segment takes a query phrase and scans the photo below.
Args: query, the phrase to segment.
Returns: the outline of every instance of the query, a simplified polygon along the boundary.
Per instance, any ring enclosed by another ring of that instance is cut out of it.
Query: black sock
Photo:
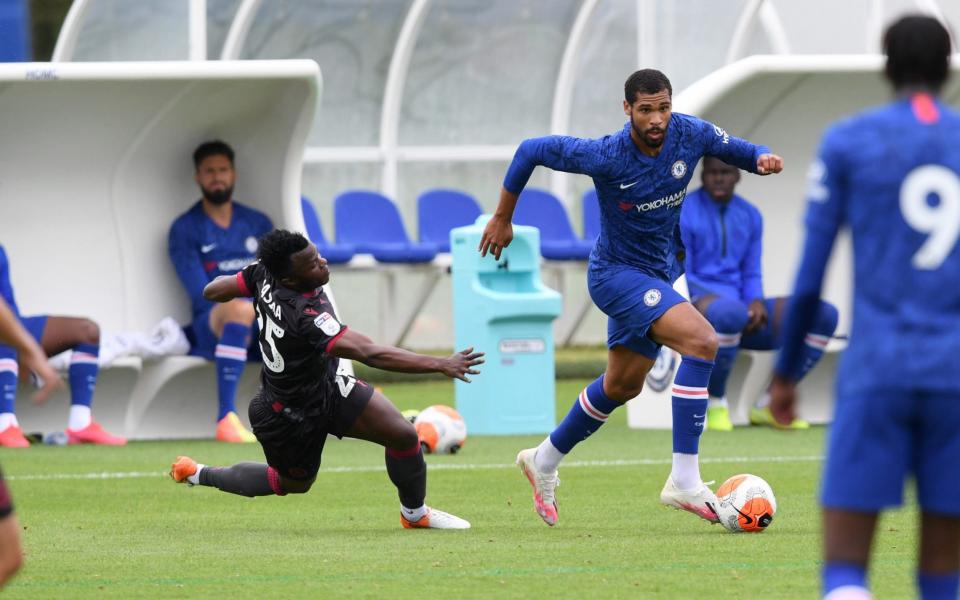
[[[415,509],[423,506],[426,493],[426,478],[427,470],[422,451],[418,442],[416,446],[401,451],[386,449],[385,456],[386,467],[389,477],[398,490],[398,494],[402,505],[409,509]]]
[[[204,467],[201,471],[199,477],[200,485],[215,487],[226,492],[250,497],[279,494],[279,481],[271,482],[270,471],[272,470],[267,464],[248,462],[242,462],[229,467]]]

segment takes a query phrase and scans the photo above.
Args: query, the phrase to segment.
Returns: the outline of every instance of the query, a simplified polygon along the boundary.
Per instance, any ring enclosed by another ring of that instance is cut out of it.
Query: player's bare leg
[[[253,303],[242,299],[235,299],[228,302],[214,305],[210,313],[209,324],[211,330],[219,340],[215,354],[217,376],[218,404],[216,439],[227,442],[240,443],[252,443],[256,441],[252,433],[243,426],[235,410],[235,400],[238,383],[245,367],[252,324],[255,318]]]
[[[383,394],[375,391],[364,410],[346,436],[372,442],[385,447],[385,459],[388,475],[397,488],[401,504],[401,524],[406,528],[464,529],[471,527],[468,521],[425,505],[427,468],[415,428]]]
[[[706,415],[708,395],[707,388],[718,346],[717,336],[708,321],[689,302],[682,302],[668,309],[651,327],[649,335],[654,340],[679,352],[682,358],[673,385],[673,454],[672,469],[659,498],[663,504],[691,512],[713,523],[719,522],[715,509],[717,502],[714,493],[702,481],[698,464],[699,439],[703,431]]]
[[[823,569],[824,598],[830,600],[867,600],[872,598],[866,586],[866,573],[878,515],[874,513],[825,508],[823,514],[824,548],[825,563]]]
[[[53,356],[69,349],[73,350],[71,361],[68,371],[71,396],[71,405],[68,426],[66,432],[70,444],[88,443],[106,445],[126,445],[126,438],[108,433],[92,417],[91,406],[99,368],[98,362],[100,338],[100,330],[98,325],[90,319],[84,318],[57,316],[51,316],[47,318],[40,342],[41,347],[48,356]]]
[[[960,570],[960,521],[957,517],[931,513],[924,510],[921,516],[921,528],[920,553],[917,578],[922,598],[932,597],[957,598],[957,574]]]

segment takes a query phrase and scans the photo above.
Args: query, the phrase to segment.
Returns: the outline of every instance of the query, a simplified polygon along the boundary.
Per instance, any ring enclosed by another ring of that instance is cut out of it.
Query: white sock
[[[198,463],[197,468],[194,474],[190,476],[188,476],[186,480],[190,483],[194,485],[199,485],[200,483],[199,477],[201,472],[206,466]]]
[[[81,430],[89,426],[92,421],[91,410],[89,406],[73,404],[70,408],[68,428],[75,431]]]
[[[846,585],[834,589],[829,593],[823,597],[823,600],[872,600],[873,597],[867,589],[861,586],[855,585]]]
[[[415,522],[419,520],[428,513],[427,505],[421,505],[419,508],[411,509],[401,505],[401,513],[409,522]]]
[[[13,413],[0,413],[0,431],[4,430],[11,426],[18,426],[19,424],[15,414]]]
[[[728,401],[726,395],[719,397],[713,396],[709,396],[708,401],[708,408],[718,408],[716,407],[728,408]]]
[[[552,443],[548,435],[538,447],[535,456],[535,465],[538,471],[542,473],[552,473],[556,471],[559,464],[566,455],[559,451]]]
[[[769,392],[765,392],[757,401],[755,406],[759,409],[763,409],[769,406],[770,400],[770,396]]]
[[[672,465],[671,478],[678,489],[683,490],[693,490],[699,486],[702,482],[699,470],[698,455],[692,454],[673,453],[672,458]]]

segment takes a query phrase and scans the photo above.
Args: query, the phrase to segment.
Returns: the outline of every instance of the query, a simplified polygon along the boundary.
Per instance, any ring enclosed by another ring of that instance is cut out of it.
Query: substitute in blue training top
[[[774,350],[782,345],[782,319],[789,297],[764,298],[761,260],[762,256],[763,220],[760,211],[745,199],[734,192],[740,177],[739,169],[713,157],[705,157],[701,169],[702,187],[688,195],[681,212],[680,227],[685,253],[685,270],[692,303],[716,329],[719,345],[708,387],[709,399],[707,415],[707,429],[722,431],[733,430],[726,395],[726,386],[739,348],[754,350]],[[796,370],[801,379],[821,358],[837,324],[838,312],[834,306],[821,300],[816,308],[816,317],[805,337],[803,352],[796,357],[800,362]],[[757,425],[779,425],[770,417],[769,395],[764,394],[750,411],[750,423]],[[796,417],[787,427],[804,430],[810,425]]]
[[[168,240],[169,255],[192,304],[192,354],[215,359],[218,393],[216,438],[221,441],[251,443],[257,440],[241,423],[235,409],[235,400],[238,383],[245,366],[248,348],[257,353],[256,340],[251,338],[251,326],[255,317],[252,303],[246,299],[238,299],[218,305],[202,297],[204,287],[218,276],[235,274],[255,259],[259,238],[274,228],[265,214],[234,201],[233,192],[236,175],[233,150],[224,142],[218,140],[201,144],[194,152],[195,179],[203,197],[172,223]]]
[[[555,135],[522,141],[503,182],[499,204],[481,237],[480,253],[492,252],[496,259],[512,239],[512,218],[519,194],[537,165],[592,176],[597,193],[601,215],[601,232],[590,257],[587,280],[592,300],[608,317],[608,365],[605,373],[584,389],[563,421],[538,447],[521,451],[516,459],[534,489],[534,508],[549,526],[558,519],[555,495],[557,468],[563,457],[604,423],[612,411],[638,394],[663,344],[677,351],[683,356],[673,385],[673,466],[659,498],[663,504],[691,512],[711,522],[717,522],[715,495],[701,480],[697,453],[707,410],[707,388],[717,350],[717,336],[707,320],[672,287],[682,249],[676,240],[680,211],[694,167],[704,155],[714,155],[745,170],[761,174],[776,173],[782,169],[782,159],[765,148],[735,137],[721,128],[695,117],[672,112],[672,87],[666,75],[648,68],[631,74],[624,86],[623,110],[629,120],[619,132],[594,140]]]
[[[913,480],[921,513],[916,581],[921,599],[957,599],[960,582],[960,386],[957,375],[960,340],[960,114],[938,98],[948,77],[952,43],[949,32],[937,19],[927,16],[904,16],[884,33],[885,73],[896,94],[894,101],[838,122],[827,130],[810,173],[805,243],[792,301],[785,323],[785,340],[771,388],[771,412],[783,424],[794,417],[795,385],[806,333],[816,318],[818,300],[828,259],[839,230],[849,228],[854,248],[852,332],[837,373],[835,417],[830,431],[820,499],[823,507],[823,592],[828,600],[871,598],[867,588],[867,568],[879,512],[902,504],[905,484]]]

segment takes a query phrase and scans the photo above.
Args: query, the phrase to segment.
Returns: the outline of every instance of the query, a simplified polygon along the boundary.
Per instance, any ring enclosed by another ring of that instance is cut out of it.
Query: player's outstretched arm
[[[499,260],[502,250],[510,244],[513,238],[512,219],[519,196],[502,186],[499,203],[496,210],[485,228],[481,238],[479,249],[481,256],[486,256],[488,251],[494,255],[495,259]]]
[[[374,368],[405,373],[424,373],[439,372],[449,377],[469,382],[467,375],[479,374],[478,370],[474,368],[484,362],[482,352],[475,352],[470,347],[445,358],[435,357],[414,353],[400,348],[379,345],[363,335],[348,329],[336,342],[330,352],[335,357],[356,360]]]
[[[236,275],[223,275],[218,277],[206,285],[203,290],[203,297],[208,300],[218,302],[227,302],[234,299],[244,297],[250,297],[242,287]]]

